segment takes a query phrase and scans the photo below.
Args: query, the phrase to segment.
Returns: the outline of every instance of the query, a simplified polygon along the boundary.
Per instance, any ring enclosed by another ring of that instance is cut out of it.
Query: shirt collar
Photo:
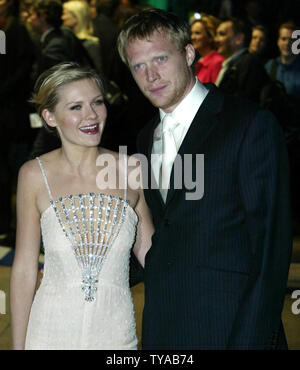
[[[171,114],[176,121],[181,124],[190,124],[193,120],[198,110],[209,91],[198,79],[199,78],[195,77],[195,85],[189,93],[179,104],[174,110]],[[166,113],[161,109],[159,109],[160,115],[162,121]]]

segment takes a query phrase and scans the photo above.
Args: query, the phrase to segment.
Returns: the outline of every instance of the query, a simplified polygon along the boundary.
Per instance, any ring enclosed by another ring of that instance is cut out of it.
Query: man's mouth
[[[150,89],[148,90],[153,94],[158,94],[162,92],[165,88],[167,86],[163,86],[159,87]]]
[[[91,125],[87,126],[85,126],[78,129],[85,134],[92,135],[94,135],[98,133],[99,131],[99,124],[98,123],[96,124]]]

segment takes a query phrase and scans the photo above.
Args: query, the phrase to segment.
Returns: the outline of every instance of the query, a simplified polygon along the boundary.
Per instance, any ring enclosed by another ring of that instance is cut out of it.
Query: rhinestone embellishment
[[[85,300],[89,302],[94,301],[97,289],[98,277],[104,262],[119,232],[124,220],[128,202],[121,198],[110,195],[90,193],[86,194],[72,195],[54,200],[50,200],[56,215],[59,223],[66,237],[72,245],[72,249],[82,274],[82,290],[85,296]]]

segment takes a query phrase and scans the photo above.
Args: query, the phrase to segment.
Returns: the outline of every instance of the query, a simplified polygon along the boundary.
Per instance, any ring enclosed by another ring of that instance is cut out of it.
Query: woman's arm
[[[146,253],[147,253],[151,246],[151,238],[154,232],[154,228],[150,211],[145,201],[143,189],[139,190],[139,199],[135,208],[135,210],[138,216],[139,220],[137,227],[136,241],[133,248],[133,251],[140,264],[144,267]]]
[[[17,192],[17,228],[15,254],[11,275],[10,286],[10,305],[11,317],[12,339],[12,349],[24,349],[26,334],[30,311],[36,287],[41,234],[40,229],[40,213],[37,207],[36,199],[37,189],[37,173],[34,161],[31,161],[24,164],[20,169],[19,174]]]

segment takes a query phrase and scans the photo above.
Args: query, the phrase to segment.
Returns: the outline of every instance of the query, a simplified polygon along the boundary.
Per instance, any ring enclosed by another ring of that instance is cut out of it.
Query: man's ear
[[[57,127],[57,125],[54,113],[49,111],[48,109],[44,109],[42,112],[42,116],[45,122],[51,127]]]
[[[192,44],[187,44],[185,48],[186,52],[186,60],[189,67],[192,65],[195,59],[195,50]]]

